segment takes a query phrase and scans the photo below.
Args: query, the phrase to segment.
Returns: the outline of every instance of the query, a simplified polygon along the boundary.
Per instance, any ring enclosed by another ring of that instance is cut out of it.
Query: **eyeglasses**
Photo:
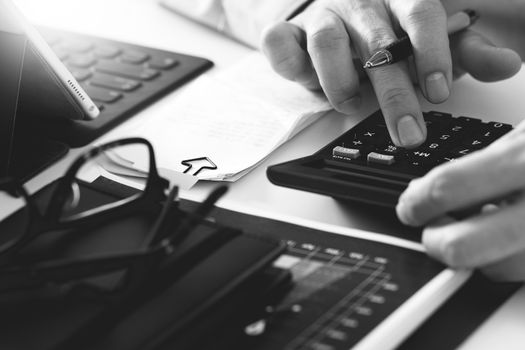
[[[25,200],[25,206],[19,213],[17,222],[10,226],[20,228],[17,232],[2,233],[5,240],[0,246],[0,294],[52,285],[61,285],[77,281],[118,271],[125,271],[125,277],[120,285],[129,290],[131,286],[140,284],[144,277],[154,269],[165,269],[186,259],[184,264],[190,264],[191,258],[183,258],[175,252],[198,224],[210,225],[203,219],[213,207],[215,202],[227,191],[225,186],[217,187],[194,213],[186,214],[177,208],[178,187],[169,188],[169,182],[158,174],[152,145],[143,138],[127,138],[96,147],[76,159],[58,183],[47,201],[40,206],[15,179],[0,180],[0,190]],[[76,238],[80,235],[89,235],[91,229],[131,216],[144,214],[156,216],[141,248],[128,252],[76,258],[29,258],[24,252],[34,242],[51,233],[60,232],[60,240]],[[84,180],[100,174],[101,164],[108,164],[131,176],[141,175],[141,190],[117,200],[102,203],[83,196],[80,186]]]

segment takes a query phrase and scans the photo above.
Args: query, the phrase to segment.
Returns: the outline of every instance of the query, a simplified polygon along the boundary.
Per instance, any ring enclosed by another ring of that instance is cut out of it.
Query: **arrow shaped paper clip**
[[[193,165],[191,163],[199,161],[206,161],[210,164],[208,165],[204,165],[197,169],[198,170],[193,173],[193,177],[199,174],[202,170],[206,169],[211,170],[215,170],[218,168],[215,163],[211,162],[213,161],[207,157],[200,157],[198,158],[189,159],[181,161],[181,164],[187,167],[184,171],[183,173],[187,173],[188,172],[192,169]]]

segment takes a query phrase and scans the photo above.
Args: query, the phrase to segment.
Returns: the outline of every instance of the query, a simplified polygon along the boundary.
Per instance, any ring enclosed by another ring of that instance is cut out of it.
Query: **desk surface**
[[[153,0],[92,0],[88,2],[77,0],[18,0],[30,18],[41,24],[58,27],[145,45],[202,56],[214,61],[218,70],[236,62],[251,50],[206,28],[200,26],[163,9]],[[376,104],[369,90],[362,108],[349,117],[331,113],[284,145],[255,170],[234,184],[225,198],[219,202],[220,206],[256,212],[262,212],[385,233],[412,234],[396,222],[392,213],[340,203],[327,197],[274,186],[266,180],[265,170],[268,165],[310,154],[314,152],[377,108]],[[489,120],[493,119],[515,124],[520,120],[525,109],[525,69],[517,77],[501,83],[481,84],[467,77],[455,83],[451,99],[442,105],[434,106],[422,101],[423,110],[437,110],[478,117]],[[522,349],[525,339],[525,287],[502,307],[464,343],[463,349],[491,349],[501,345],[504,338],[506,349]],[[59,176],[80,150],[73,150],[68,157],[30,181],[27,186],[34,191]],[[177,97],[175,92],[131,119],[127,124],[139,122],[155,113],[156,109],[168,104]],[[183,194],[186,198],[201,200],[214,184],[204,183]],[[4,216],[18,203],[6,197],[0,197],[0,217]],[[122,136],[122,127],[110,132],[114,136]]]

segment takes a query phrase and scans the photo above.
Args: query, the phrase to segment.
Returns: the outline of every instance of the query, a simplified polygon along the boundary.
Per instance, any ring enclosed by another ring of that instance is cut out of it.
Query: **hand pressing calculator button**
[[[267,174],[271,182],[278,185],[319,193],[342,199],[370,203],[394,208],[400,195],[412,179],[422,176],[439,164],[455,160],[485,147],[512,129],[511,125],[495,122],[486,123],[479,119],[470,117],[454,117],[450,114],[432,111],[423,113],[428,132],[426,142],[414,149],[405,149],[395,146],[389,136],[382,113],[378,111],[373,114],[313,155],[268,167]]]

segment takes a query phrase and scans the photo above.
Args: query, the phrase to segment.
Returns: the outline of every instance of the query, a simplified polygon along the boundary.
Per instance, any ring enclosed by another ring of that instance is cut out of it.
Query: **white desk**
[[[92,0],[88,1],[62,0],[19,0],[30,17],[39,23],[117,39],[155,47],[207,57],[215,62],[217,69],[230,65],[251,50],[214,32],[173,14],[159,7],[155,0]],[[279,149],[258,168],[234,184],[225,198],[219,202],[219,206],[241,208],[251,211],[258,211],[387,233],[393,230],[399,232],[404,230],[401,226],[383,223],[391,220],[377,220],[377,216],[386,214],[369,211],[356,206],[341,204],[328,197],[272,186],[266,179],[265,170],[268,165],[310,154],[340,134],[376,108],[370,97],[369,101],[355,116],[347,117],[332,113]],[[495,119],[516,124],[525,112],[525,70],[518,77],[502,83],[492,84],[481,84],[468,79],[459,80],[454,87],[453,96],[446,104],[436,107],[423,102],[424,111],[434,109],[489,119]],[[507,349],[523,349],[525,340],[525,287],[519,292],[470,337],[464,345],[464,349],[492,349],[503,345]],[[34,191],[59,176],[80,150],[73,150],[70,155],[29,182],[29,190]],[[127,123],[134,123],[154,114],[156,109],[177,97],[175,92],[139,114]],[[202,199],[213,184],[200,184],[183,196],[193,199]],[[17,202],[6,197],[0,197],[0,217],[11,211]],[[117,128],[111,133],[118,136],[121,128]]]

